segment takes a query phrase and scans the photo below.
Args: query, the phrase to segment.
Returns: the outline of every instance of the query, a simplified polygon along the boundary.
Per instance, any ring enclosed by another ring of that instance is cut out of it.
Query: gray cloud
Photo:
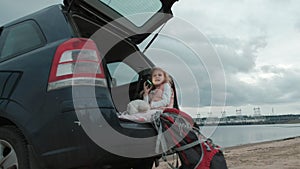
[[[263,78],[258,76],[255,84],[247,83],[240,81],[235,77],[228,77],[232,83],[228,83],[228,92],[227,103],[230,105],[240,105],[251,104],[255,105],[268,104],[276,104],[291,103],[295,103],[300,101],[300,91],[298,85],[300,82],[300,76],[299,69],[289,69],[277,67],[273,65],[267,65],[262,67],[258,70],[256,70],[262,74],[272,75],[272,77]]]
[[[264,37],[256,37],[249,40],[248,41],[240,39],[227,38],[223,37],[224,38],[212,38],[212,43],[214,44],[217,51],[223,63],[226,74],[236,73],[241,72],[250,72],[256,65],[256,60],[258,51],[266,46],[266,42]]]
[[[299,33],[300,31],[300,18],[298,19],[299,21],[295,24],[295,28]]]

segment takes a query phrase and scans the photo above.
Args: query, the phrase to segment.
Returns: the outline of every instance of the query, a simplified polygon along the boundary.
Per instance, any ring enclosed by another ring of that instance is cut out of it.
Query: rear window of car
[[[100,1],[108,6],[113,9],[121,15],[125,17],[129,20],[134,24],[139,27],[141,26],[147,21],[157,12],[161,9],[162,5],[160,1],[161,0],[125,0],[127,1],[121,0],[98,0]]]
[[[32,20],[28,20],[11,26],[4,29],[1,35],[0,42],[0,61],[21,54],[28,52],[41,46],[45,44],[45,40],[43,35],[37,24]]]

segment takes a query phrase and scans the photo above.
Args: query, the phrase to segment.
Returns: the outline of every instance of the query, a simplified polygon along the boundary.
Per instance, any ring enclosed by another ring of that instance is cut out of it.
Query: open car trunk
[[[120,112],[125,111],[129,101],[136,99],[140,99],[139,93],[143,87],[143,81],[147,79],[149,74],[149,70],[155,66],[141,53],[136,45],[140,43],[148,37],[154,31],[173,17],[171,9],[173,5],[177,0],[129,0],[125,1],[111,0],[64,0],[64,3],[67,9],[67,12],[73,22],[79,37],[89,38],[93,39],[96,43],[103,61],[103,65],[106,71],[108,84],[111,88],[112,97],[117,110]]]
[[[124,135],[134,138],[139,138],[143,139],[135,143],[130,142],[124,143],[120,139],[118,145],[111,145],[114,146],[119,146],[126,145],[124,151],[130,151],[135,150],[144,151],[148,155],[152,156],[155,155],[156,132],[151,123],[139,123],[126,120],[118,119],[117,113],[125,111],[129,102],[136,99],[142,99],[140,93],[143,88],[143,82],[149,78],[151,68],[154,67],[153,63],[140,51],[136,44],[142,41],[152,32],[171,17],[171,13],[170,6],[168,7],[161,5],[157,12],[164,12],[169,14],[162,17],[160,14],[151,15],[148,19],[151,21],[145,21],[143,25],[139,27],[126,21],[127,28],[118,23],[108,24],[107,23],[119,17],[118,15],[110,14],[114,17],[107,17],[111,11],[106,11],[107,5],[104,9],[104,13],[97,9],[106,4],[99,5],[97,0],[88,0],[78,1],[74,0],[73,4],[69,4],[69,11],[68,16],[71,20],[74,27],[79,37],[89,38],[94,40],[99,50],[108,85],[114,105],[113,112],[103,114],[107,121],[115,130]],[[174,87],[175,96],[174,101],[175,101],[174,105],[177,105],[175,88]],[[174,4],[174,1],[162,1],[167,2]]]

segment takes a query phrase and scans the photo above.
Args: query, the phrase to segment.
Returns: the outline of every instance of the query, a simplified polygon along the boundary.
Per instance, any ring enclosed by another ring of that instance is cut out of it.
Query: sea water
[[[300,136],[300,124],[273,124],[269,125],[241,125],[219,126],[205,126],[201,127],[201,132],[206,136],[213,139],[213,141],[223,147],[228,147],[246,144],[262,142],[267,141],[278,140],[287,138]]]

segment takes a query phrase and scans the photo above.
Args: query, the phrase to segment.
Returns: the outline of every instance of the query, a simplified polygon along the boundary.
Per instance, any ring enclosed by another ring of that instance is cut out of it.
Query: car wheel
[[[20,132],[16,127],[12,126],[2,126],[4,127],[0,127],[0,169],[30,169],[29,164],[28,153],[25,140],[21,133]]]

